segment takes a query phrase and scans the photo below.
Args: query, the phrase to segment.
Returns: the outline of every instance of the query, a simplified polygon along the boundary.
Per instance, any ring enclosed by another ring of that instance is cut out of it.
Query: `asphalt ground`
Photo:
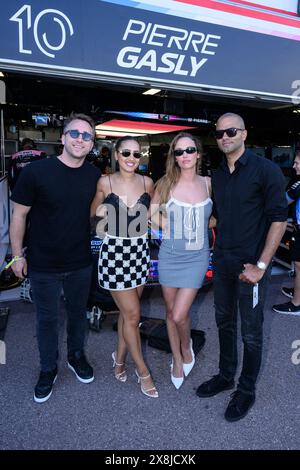
[[[192,327],[206,332],[206,344],[197,357],[196,364],[183,386],[177,391],[171,383],[169,374],[171,354],[152,348],[143,340],[143,348],[146,360],[151,369],[159,394],[159,399],[149,398],[142,394],[137,383],[132,360],[128,359],[128,380],[123,384],[114,378],[111,358],[116,342],[116,333],[112,327],[116,319],[114,314],[107,314],[100,332],[89,331],[86,350],[90,363],[94,366],[95,381],[89,384],[80,383],[66,365],[66,339],[63,333],[65,323],[63,311],[61,318],[61,325],[59,374],[50,399],[41,405],[33,402],[33,390],[39,374],[39,364],[35,333],[35,318],[33,305],[22,301],[1,302],[1,306],[9,306],[11,310],[5,335],[6,353],[6,363],[0,366],[0,449],[5,450],[136,450],[260,450],[296,450],[300,448],[300,364],[296,363],[300,356],[300,317],[275,313],[271,309],[272,304],[288,301],[280,292],[282,285],[292,285],[286,274],[272,277],[267,299],[264,324],[265,338],[263,360],[257,386],[257,396],[255,404],[246,417],[235,423],[226,422],[223,415],[232,391],[225,392],[211,398],[201,399],[196,396],[195,391],[199,384],[218,372],[218,343],[214,315],[212,289],[200,291],[191,309]],[[143,298],[143,315],[154,318],[164,318],[164,310],[160,288],[146,288]],[[239,340],[239,358],[243,348]],[[293,346],[298,339],[298,352]]]

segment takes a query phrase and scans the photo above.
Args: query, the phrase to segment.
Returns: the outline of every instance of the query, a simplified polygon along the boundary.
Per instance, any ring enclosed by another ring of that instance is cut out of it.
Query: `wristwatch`
[[[264,262],[259,260],[256,264],[257,267],[262,270],[266,270],[267,266],[268,265]]]

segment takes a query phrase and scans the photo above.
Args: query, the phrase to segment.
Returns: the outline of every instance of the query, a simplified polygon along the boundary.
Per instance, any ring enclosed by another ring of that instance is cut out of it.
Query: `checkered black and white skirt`
[[[150,258],[147,234],[143,235],[145,236],[128,238],[116,237],[110,235],[106,235],[101,246],[99,255],[98,276],[100,286],[108,290],[125,290],[134,288],[143,285],[147,282],[148,273],[150,265]]]

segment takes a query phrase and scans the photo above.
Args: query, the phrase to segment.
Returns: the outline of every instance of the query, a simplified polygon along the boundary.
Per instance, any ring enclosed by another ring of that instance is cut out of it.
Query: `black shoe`
[[[225,412],[225,419],[230,422],[237,421],[245,417],[250,409],[253,405],[255,401],[255,395],[246,394],[238,390],[234,392]]]
[[[300,306],[295,306],[291,301],[286,303],[274,305],[272,308],[272,310],[278,313],[294,315],[299,316],[300,314]]]
[[[288,287],[282,287],[281,291],[285,296],[289,298],[293,298],[294,294],[294,288]]]
[[[0,291],[9,290],[9,289],[13,289],[21,285],[22,281],[18,278],[17,278],[10,268],[7,270],[3,270],[0,276]]]
[[[83,352],[81,351],[76,351],[76,352],[69,356],[68,357],[68,366],[75,374],[78,380],[84,383],[89,383],[93,381],[94,380],[93,369],[88,363]]]
[[[46,372],[41,371],[40,374],[39,379],[36,385],[34,392],[34,401],[38,403],[42,403],[48,400],[50,397],[52,393],[53,384],[55,383],[57,376],[57,366],[54,370]]]
[[[210,380],[203,383],[199,386],[196,392],[196,394],[200,397],[210,397],[215,395],[223,391],[228,390],[234,388],[234,381],[233,379],[229,381],[225,379],[219,374],[214,376]]]

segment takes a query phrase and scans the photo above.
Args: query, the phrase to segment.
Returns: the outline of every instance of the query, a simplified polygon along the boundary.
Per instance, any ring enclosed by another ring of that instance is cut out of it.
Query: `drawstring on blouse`
[[[184,228],[188,231],[189,245],[191,244],[192,235],[195,233],[196,237],[196,243],[198,243],[198,234],[199,230],[198,229],[200,226],[200,213],[199,215],[200,208],[192,207],[190,207],[186,212],[185,210],[184,221]]]

